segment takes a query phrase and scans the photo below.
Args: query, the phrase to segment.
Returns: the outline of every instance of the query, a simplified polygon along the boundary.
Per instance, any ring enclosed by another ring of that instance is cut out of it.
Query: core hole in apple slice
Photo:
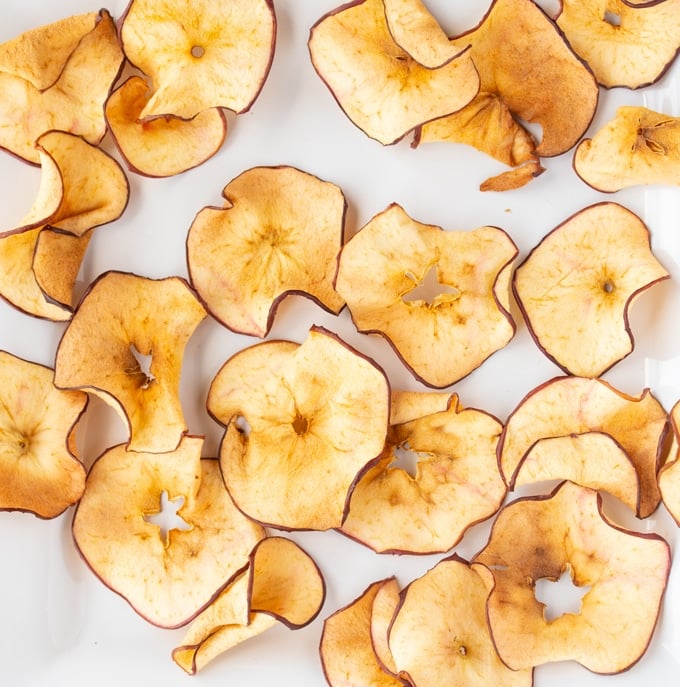
[[[134,343],[131,343],[129,347],[131,353],[137,363],[138,367],[130,373],[142,375],[143,376],[143,380],[140,386],[144,389],[148,388],[152,382],[156,379],[151,370],[152,359],[153,357],[151,353],[147,354],[144,354],[138,350]]]
[[[444,283],[439,280],[437,267],[436,264],[429,267],[429,268],[421,278],[411,272],[407,272],[406,276],[413,281],[414,285],[412,289],[405,293],[402,297],[403,302],[423,302],[431,306],[443,300],[454,300],[460,296],[461,292],[453,286]]]
[[[411,477],[415,479],[417,475],[417,466],[421,455],[422,454],[412,449],[408,443],[393,447],[392,454],[394,459],[390,464],[390,469],[402,469]]]
[[[143,516],[144,521],[158,526],[160,531],[159,533],[166,547],[169,542],[169,534],[171,530],[176,530],[187,531],[192,529],[192,525],[184,520],[178,512],[184,504],[185,499],[183,495],[173,499],[170,498],[167,491],[163,490],[160,496],[160,504],[159,511],[155,513],[150,513]]]
[[[536,581],[534,592],[536,599],[544,605],[543,615],[546,621],[550,622],[566,614],[572,614],[577,615],[581,613],[582,599],[590,589],[590,585],[582,586],[574,584],[573,573],[569,565],[558,579],[541,578]]]

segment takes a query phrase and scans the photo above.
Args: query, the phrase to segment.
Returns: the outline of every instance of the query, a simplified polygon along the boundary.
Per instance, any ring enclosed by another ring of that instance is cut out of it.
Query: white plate
[[[130,174],[131,202],[122,219],[97,231],[84,261],[79,289],[110,268],[152,277],[186,275],[184,240],[191,220],[202,206],[220,203],[222,186],[245,169],[262,164],[291,164],[340,185],[349,202],[348,231],[353,232],[395,200],[415,219],[451,229],[469,229],[489,224],[507,229],[524,256],[548,231],[579,209],[598,201],[615,200],[637,212],[649,223],[657,256],[675,276],[641,296],[631,314],[637,349],[605,376],[618,387],[634,394],[649,385],[668,410],[680,396],[680,293],[675,279],[680,272],[680,190],[667,188],[631,189],[608,197],[580,183],[571,169],[571,154],[545,161],[546,172],[523,189],[503,194],[483,194],[476,189],[483,179],[502,170],[499,164],[470,148],[443,144],[411,149],[407,142],[386,148],[366,137],[345,117],[311,66],[306,42],[311,25],[339,2],[335,0],[276,0],[278,36],[272,72],[250,113],[230,119],[230,133],[221,151],[201,167],[172,179],[152,180]],[[50,522],[20,513],[0,513],[0,601],[0,682],[9,687],[142,684],[187,685],[189,679],[169,658],[183,631],[163,631],[146,623],[119,597],[97,581],[75,552],[70,533],[71,511]],[[325,685],[318,656],[318,641],[324,617],[357,597],[370,582],[395,573],[403,585],[430,568],[440,557],[380,556],[336,533],[290,534],[314,556],[325,575],[329,593],[318,620],[296,633],[279,626],[223,655],[194,679],[204,685]],[[504,419],[528,390],[560,372],[539,352],[518,315],[518,333],[511,343],[455,387],[464,405],[482,408]],[[680,661],[680,573],[674,568],[656,633],[646,656],[631,670],[615,677],[600,677],[571,662],[538,667],[535,685],[675,685]],[[191,433],[206,436],[206,455],[215,455],[222,430],[207,416],[204,406],[207,387],[218,367],[235,351],[255,342],[211,322],[201,326],[187,347],[181,395]],[[270,336],[302,341],[312,323],[326,326],[383,365],[394,388],[421,389],[382,339],[357,334],[346,312],[336,318],[298,297],[287,299],[280,308]],[[50,366],[64,325],[35,320],[0,302],[0,348]],[[5,0],[0,11],[0,41],[61,17],[98,8],[82,0]],[[0,155],[0,229],[12,228],[32,203],[41,173],[5,154]],[[618,89],[602,92],[600,107],[589,133],[601,126],[621,103],[641,103],[680,116],[680,65],[676,64],[657,86],[636,93]],[[119,420],[101,404],[94,403],[81,444],[87,465],[109,445],[125,439]],[[473,25],[486,9],[486,2],[451,3],[440,0],[427,3],[451,34]],[[649,521],[628,523],[661,533],[675,548],[678,531],[662,507]],[[455,549],[465,558],[475,554],[488,531],[481,525]],[[125,10],[126,0],[112,0],[107,7],[116,18]]]

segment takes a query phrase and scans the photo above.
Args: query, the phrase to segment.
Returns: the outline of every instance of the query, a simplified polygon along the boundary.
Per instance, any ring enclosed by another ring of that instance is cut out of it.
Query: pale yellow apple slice
[[[401,602],[401,588],[395,576],[384,580],[377,590],[373,600],[370,619],[370,635],[376,659],[386,672],[394,675],[398,673],[389,645],[389,631],[395,614]]]
[[[75,431],[87,404],[87,395],[79,391],[61,391],[54,387],[52,369],[17,357],[5,351],[0,351],[0,510],[16,510],[29,511],[42,518],[54,518],[78,501],[85,487],[85,468],[78,458]]]
[[[360,473],[378,457],[384,445],[389,413],[389,388],[383,371],[333,334],[314,326],[304,342],[268,341],[240,351],[228,360],[213,379],[208,396],[208,410],[226,429],[221,448],[220,456],[225,482],[236,503],[247,514],[264,524],[284,529],[304,529],[323,530],[339,527],[346,515],[350,493]]]
[[[509,311],[509,282],[517,248],[506,232],[496,227],[483,227],[471,231],[447,230],[413,220],[400,205],[392,204],[374,217],[344,245],[340,255],[336,289],[346,301],[354,323],[361,332],[378,333],[386,338],[406,365],[419,380],[432,387],[443,388],[463,378],[479,366],[493,353],[504,347],[514,335],[514,323]],[[436,284],[428,284],[433,276]]]
[[[501,511],[493,526],[488,543],[473,560],[489,568],[493,582],[487,605],[488,622],[495,647],[504,663],[514,670],[525,670],[549,662],[574,660],[596,673],[610,674],[624,671],[637,662],[646,651],[656,625],[670,569],[670,549],[666,541],[656,534],[632,532],[610,523],[601,512],[601,500],[596,491],[564,481],[549,497],[529,497],[512,502]],[[568,612],[549,620],[544,615],[544,604],[536,598],[535,587],[538,580],[545,579],[556,581],[567,571],[571,571],[574,585],[587,588],[578,613]]]
[[[187,259],[191,281],[211,314],[233,331],[264,338],[271,327],[279,302],[289,294],[304,294],[335,315],[344,307],[344,301],[334,288],[338,254],[342,245],[346,205],[343,192],[335,185],[291,166],[251,168],[232,180],[223,190],[224,208],[206,207],[199,211],[188,232]]]
[[[670,276],[652,252],[650,234],[645,224],[635,213],[616,203],[599,203],[585,208],[565,221],[545,236],[516,270],[513,277],[513,289],[530,331],[539,348],[565,372],[582,376],[599,376],[632,352],[634,344],[629,318],[630,307],[642,292]]]

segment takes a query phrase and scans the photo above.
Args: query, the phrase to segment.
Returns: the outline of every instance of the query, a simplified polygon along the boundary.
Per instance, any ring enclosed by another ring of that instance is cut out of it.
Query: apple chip
[[[328,684],[332,687],[354,687],[358,685],[371,685],[371,687],[400,687],[404,684],[402,680],[386,671],[376,654],[372,642],[371,629],[374,604],[378,594],[385,586],[395,583],[394,578],[389,578],[371,584],[358,598],[325,619],[320,642],[320,652],[324,675]]]
[[[349,513],[341,528],[342,532],[379,552],[435,553],[448,551],[458,542],[469,527],[493,515],[500,507],[506,493],[505,483],[498,470],[496,450],[503,424],[483,411],[462,408],[455,394],[447,410],[424,415],[406,423],[391,426],[386,446],[380,461],[363,475],[352,492]],[[400,451],[411,451],[417,458],[414,474],[396,462]]]
[[[615,117],[598,130],[592,138],[582,140],[574,152],[573,165],[576,172],[583,181],[599,191],[611,193],[633,186],[644,185],[680,185],[680,117],[675,117],[640,106],[622,106],[617,109]]]
[[[456,50],[446,49],[448,59],[435,69],[424,66],[419,60],[429,60],[423,38],[437,35],[434,62],[440,61],[441,43],[437,27],[433,26],[433,18],[425,18],[424,7],[416,16],[416,33],[412,21],[404,25],[406,15],[391,1],[387,8],[391,25],[390,30],[384,0],[356,0],[327,13],[310,29],[309,50],[314,68],[350,120],[367,135],[385,145],[394,143],[426,121],[455,112],[472,100],[479,89],[479,77],[466,45]],[[394,40],[394,33],[416,54],[411,54]]]
[[[83,389],[100,397],[118,411],[130,430],[129,450],[161,453],[176,449],[186,428],[179,396],[179,383],[184,350],[188,339],[207,314],[185,281],[177,276],[155,280],[127,273],[106,272],[92,284],[79,304],[59,344],[56,357],[55,382],[58,387]]]
[[[226,485],[238,506],[246,513],[261,523],[284,529],[324,530],[339,527],[346,515],[349,495],[360,473],[378,457],[384,444],[389,412],[389,387],[383,371],[326,330],[314,326],[302,344],[286,341],[268,341],[242,350],[227,361],[213,380],[208,395],[208,410],[226,429],[220,453],[221,465]]]
[[[396,675],[397,669],[389,645],[389,631],[395,614],[401,600],[399,583],[392,577],[383,581],[377,590],[373,600],[370,621],[370,635],[375,655],[380,665],[389,673]]]
[[[74,540],[83,558],[101,581],[128,601],[134,610],[151,623],[163,627],[177,627],[187,623],[206,607],[233,577],[247,566],[252,548],[264,535],[263,529],[240,512],[234,505],[224,487],[217,459],[201,459],[202,438],[185,436],[175,451],[161,454],[130,451],[122,444],[109,449],[94,463],[88,475],[84,494],[77,508],[73,523]],[[162,498],[165,493],[168,503],[176,503],[175,519],[163,527],[154,520],[163,512]]]
[[[473,561],[488,567],[494,579],[487,605],[488,622],[495,646],[501,659],[513,670],[525,670],[548,662],[574,660],[596,673],[611,674],[626,670],[639,660],[647,648],[656,624],[670,569],[670,548],[659,535],[628,531],[609,522],[601,511],[601,499],[595,491],[565,481],[548,497],[529,497],[512,502],[501,511],[493,526],[489,541]],[[542,579],[556,581],[569,570],[575,586],[588,589],[582,598],[580,613],[568,612],[550,620],[545,617],[545,605],[535,597],[535,584]]]
[[[486,619],[487,586],[475,569],[456,554],[441,561],[422,576],[409,584],[402,593],[402,599],[389,633],[389,645],[400,677],[415,687],[444,687],[452,684],[483,687],[490,685],[501,685],[509,687],[531,687],[533,680],[531,669],[510,670],[499,659],[491,639]]]
[[[140,120],[140,115],[148,99],[148,86],[141,76],[131,76],[108,99],[106,105],[106,118],[115,142],[130,170],[149,177],[167,177],[182,173],[203,163],[219,150],[227,134],[227,121],[222,111],[217,108],[204,110],[189,120],[171,116],[160,116],[146,121]]]
[[[47,89],[41,91],[29,81],[13,73],[0,72],[0,146],[26,161],[36,164],[40,162],[39,152],[35,145],[36,140],[46,131],[61,130],[81,136],[90,143],[98,144],[106,133],[106,123],[104,113],[104,104],[123,64],[123,56],[112,17],[105,9],[99,13],[95,26],[79,41],[63,66],[56,81]],[[49,46],[45,46],[45,50],[49,52]]]
[[[180,0],[131,0],[123,18],[120,35],[124,51],[129,61],[150,78],[154,90],[139,114],[140,119],[170,115],[190,120],[200,112],[213,108],[226,108],[240,114],[248,110],[258,95],[268,75],[274,52],[276,25],[274,7],[271,0],[236,0],[217,4],[208,0],[194,0],[190,3]]]
[[[595,432],[607,434],[623,449],[636,470],[639,486],[638,518],[648,517],[658,506],[660,499],[656,476],[662,461],[663,448],[668,426],[667,414],[659,402],[647,389],[637,397],[623,393],[601,379],[573,377],[556,377],[530,391],[509,416],[502,433],[498,451],[500,468],[507,482],[511,484],[521,462],[539,440]],[[610,479],[614,481],[626,479],[627,466],[622,462]],[[598,461],[601,457],[596,453],[588,456],[587,461]]]
[[[590,67],[601,85],[610,88],[623,86],[634,89],[650,85],[659,79],[674,60],[680,48],[680,0],[666,0],[641,4],[623,0],[561,0],[561,8],[556,20],[558,26],[564,33],[573,49]]]
[[[79,391],[62,391],[55,388],[52,381],[53,369],[21,359],[5,351],[0,351],[0,510],[19,510],[31,512],[42,518],[55,518],[79,500],[85,487],[85,468],[78,459],[75,438],[76,427],[87,405],[87,395]]]
[[[337,186],[293,167],[253,167],[232,180],[223,190],[224,208],[206,207],[198,213],[189,230],[187,242],[187,262],[192,283],[213,316],[234,331],[264,338],[269,331],[279,303],[287,294],[295,293],[304,294],[335,315],[345,304],[333,285],[337,269],[337,256],[342,245],[346,203],[343,193]]]
[[[672,431],[671,440],[667,461],[659,472],[658,478],[659,486],[664,505],[680,527],[680,401],[675,403],[670,412],[670,423]]]
[[[336,289],[346,301],[358,331],[380,334],[386,338],[406,365],[419,380],[431,387],[443,388],[461,379],[478,367],[493,353],[505,346],[514,334],[514,323],[509,312],[509,283],[517,247],[504,231],[496,227],[484,227],[471,231],[444,231],[439,227],[414,221],[398,204],[393,204],[374,217],[344,245],[340,255]]]
[[[188,674],[195,674],[218,656],[242,642],[267,630],[279,621],[291,629],[298,629],[310,623],[318,615],[325,598],[325,582],[314,560],[297,543],[282,537],[264,537],[254,548],[250,556],[249,567],[228,586],[213,603],[198,616],[187,630],[182,645],[173,650],[173,660]]]
[[[540,349],[564,371],[579,376],[599,376],[632,352],[634,345],[628,314],[630,307],[642,291],[671,276],[652,254],[649,230],[636,214],[616,203],[598,203],[582,210],[565,221],[541,240],[515,272],[513,278],[513,290],[530,332]]]

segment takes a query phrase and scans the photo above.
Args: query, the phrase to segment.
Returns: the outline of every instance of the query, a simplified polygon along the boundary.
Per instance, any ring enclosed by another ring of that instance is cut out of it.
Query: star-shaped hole
[[[164,490],[160,496],[160,508],[158,512],[144,515],[144,520],[149,523],[158,526],[160,531],[160,535],[166,547],[169,543],[169,535],[172,530],[188,531],[192,528],[192,524],[188,523],[180,516],[178,512],[184,504],[184,497],[180,496],[175,499],[170,499],[167,491]]]

